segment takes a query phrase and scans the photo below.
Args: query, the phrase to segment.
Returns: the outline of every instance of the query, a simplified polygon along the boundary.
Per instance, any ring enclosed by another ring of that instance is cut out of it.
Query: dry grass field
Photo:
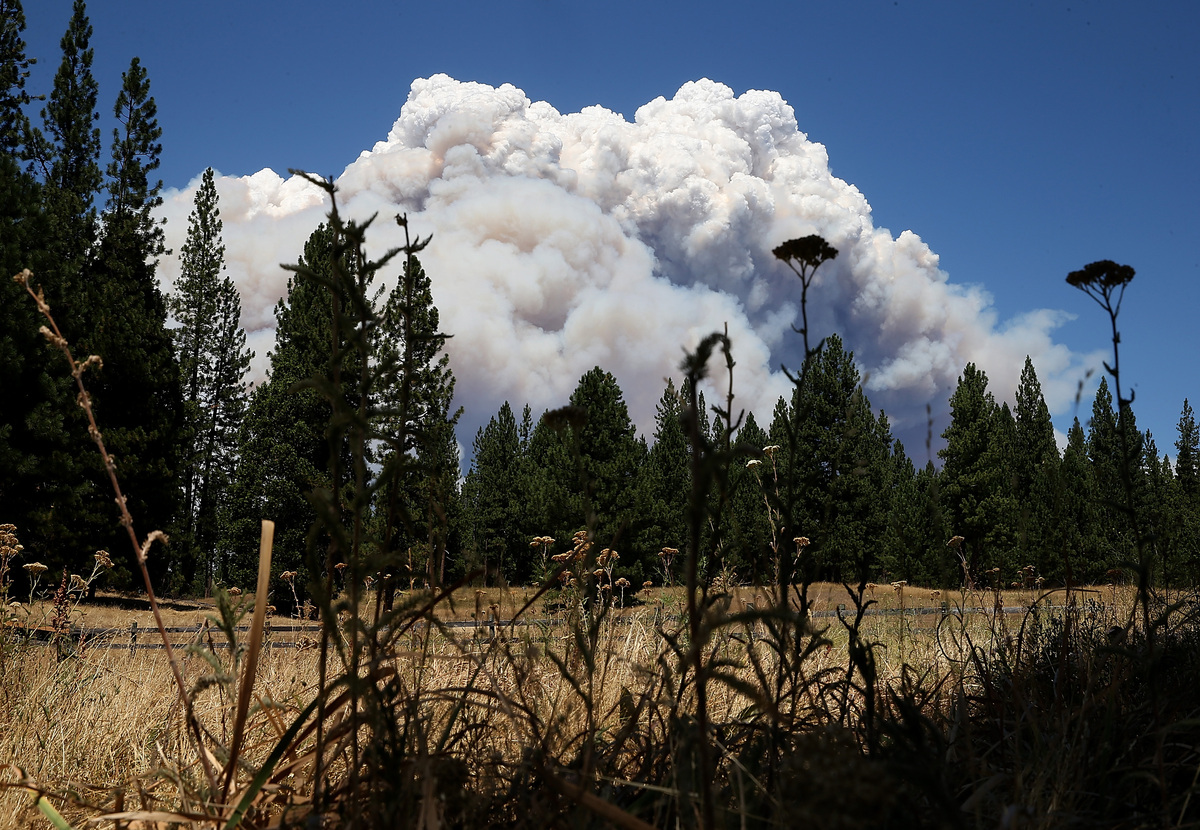
[[[680,588],[643,591],[629,607],[613,609],[594,630],[531,606],[529,625],[517,627],[412,628],[381,662],[395,677],[398,698],[424,708],[425,730],[464,728],[458,748],[499,768],[518,769],[532,747],[564,760],[577,756],[579,736],[619,733],[634,700],[656,698],[643,707],[664,717],[694,705],[695,689],[676,685],[677,701],[658,699],[673,692],[662,676],[674,669],[667,634],[685,629],[685,598]],[[6,783],[25,779],[61,796],[55,801],[75,827],[108,811],[178,809],[201,774],[164,652],[84,645],[65,656],[56,648],[15,643],[9,633],[0,683],[0,761]],[[877,689],[902,688],[909,676],[923,676],[929,689],[959,683],[970,673],[973,647],[996,648],[1021,636],[1029,614],[940,613],[943,601],[953,610],[1062,605],[1063,594],[1024,592],[937,592],[916,588],[870,587],[866,593],[878,614],[865,617],[856,636],[830,612],[855,607],[841,585],[813,585],[810,591],[814,635],[798,682],[811,728],[818,734],[863,705],[863,688],[837,682],[856,659],[851,637],[873,646]],[[262,763],[289,724],[312,701],[319,684],[319,649],[265,649],[259,665],[244,753],[252,765]],[[228,746],[234,726],[234,670],[229,650],[213,652],[203,639],[181,658],[197,718],[218,746]],[[767,620],[720,628],[711,639],[712,659],[723,658],[742,683],[754,685],[756,660],[768,676],[777,664]],[[153,619],[137,600],[102,595],[96,603],[80,603],[71,616],[77,627],[126,629],[133,621],[152,638]],[[534,595],[530,589],[493,590],[438,604],[434,615],[441,621],[473,622],[479,609],[495,604],[505,622]],[[1102,630],[1128,617],[1133,592],[1107,586],[1074,593],[1077,608],[1085,608],[1092,628]],[[743,723],[754,695],[731,681],[708,685],[707,713],[714,725]],[[0,792],[0,827],[46,826],[27,788],[11,787]],[[167,627],[192,627],[214,614],[204,603],[168,602],[163,617]],[[769,604],[763,589],[737,588],[720,613],[732,615]],[[446,746],[444,756],[464,763],[478,782],[476,796],[499,793],[502,774],[472,765]],[[303,811],[308,793],[279,784],[279,801]],[[672,726],[647,720],[647,740],[664,740]],[[445,808],[432,826],[456,824]],[[304,775],[306,758],[301,752],[291,776]],[[48,610],[35,605],[28,614],[35,619]],[[616,765],[633,777],[628,757]],[[346,758],[334,762],[344,780]],[[1047,619],[1062,610],[1046,609],[1041,616]],[[927,700],[935,710],[946,703]]]

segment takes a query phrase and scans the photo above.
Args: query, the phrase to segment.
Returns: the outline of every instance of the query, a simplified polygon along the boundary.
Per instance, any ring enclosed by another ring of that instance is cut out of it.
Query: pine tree
[[[940,534],[932,538],[926,523],[925,500],[915,467],[906,454],[900,441],[895,441],[892,452],[891,501],[887,525],[882,541],[880,559],[880,578],[886,581],[904,580],[913,585],[934,583],[939,577],[936,566],[928,554],[944,543]]]
[[[605,545],[620,549],[634,520],[635,485],[637,472],[644,460],[645,447],[638,439],[617,380],[609,373],[597,367],[582,376],[570,398],[570,403],[588,414],[578,433],[579,446],[587,482],[587,500],[596,517],[596,532]],[[626,558],[621,565],[628,567],[630,550],[621,552]]]
[[[310,577],[305,561],[309,533],[318,515],[305,495],[320,487],[328,488],[330,463],[326,429],[332,411],[313,388],[300,387],[302,381],[325,374],[331,353],[331,309],[329,292],[317,282],[294,275],[289,279],[287,296],[276,305],[277,332],[267,380],[254,390],[238,437],[238,463],[221,524],[221,549],[227,560],[222,563],[222,577],[230,586],[252,586],[257,564],[259,522],[265,518],[276,522],[273,571],[297,571],[296,587],[307,585]],[[334,235],[324,223],[309,236],[297,267],[328,275]],[[281,596],[279,605],[291,599]]]
[[[989,445],[982,463],[990,482],[990,491],[982,504],[982,512],[988,519],[989,527],[985,543],[991,552],[989,564],[993,572],[988,581],[989,585],[1009,586],[1020,568],[1031,563],[1018,559],[1021,552],[1020,539],[1022,524],[1021,507],[1017,497],[1019,477],[1013,460],[1017,457],[1018,438],[1016,421],[1008,405],[1005,401],[994,409],[989,434]]]
[[[691,487],[690,480],[688,440],[681,422],[682,400],[673,380],[669,379],[656,408],[654,440],[641,471],[639,486],[643,491],[646,510],[636,544],[637,550],[653,556],[665,546],[684,551],[687,543],[686,511]],[[653,562],[647,559],[643,564],[647,577],[654,573]]]
[[[160,130],[146,72],[136,57],[125,74],[114,110],[119,126],[113,132],[112,160],[108,168],[108,198],[99,245],[85,268],[85,330],[77,340],[83,354],[99,354],[104,362],[90,385],[95,413],[105,433],[107,446],[118,460],[130,510],[145,526],[173,531],[179,508],[179,454],[182,407],[178,368],[167,324],[166,300],[159,288],[155,272],[158,257],[164,252],[162,228],[150,212],[160,204],[161,181],[151,181],[151,174],[159,166]],[[101,536],[109,550],[126,550],[107,495],[101,498],[107,531]],[[151,573],[161,585],[170,564],[162,554],[151,562]],[[91,469],[98,493],[104,490],[108,482],[97,458]]]
[[[26,22],[21,0],[0,0],[0,152],[15,158],[23,148],[29,127],[24,108],[34,100],[25,89],[25,83],[30,71],[29,67],[37,61],[27,58],[25,51],[25,43],[22,36]]]
[[[1173,485],[1171,489],[1171,514],[1174,533],[1175,581],[1179,583],[1186,581],[1193,585],[1200,574],[1200,435],[1190,403],[1186,398],[1177,427],[1178,437],[1175,442],[1176,453]]]
[[[950,399],[951,423],[943,433],[948,445],[938,452],[944,463],[941,477],[941,495],[952,533],[962,537],[969,573],[961,576],[980,585],[984,573],[999,565],[1003,551],[992,551],[992,544],[997,541],[996,527],[997,517],[988,510],[999,488],[1007,484],[993,463],[1000,454],[992,449],[998,408],[987,386],[987,375],[970,362],[965,368]]]
[[[857,579],[871,566],[875,542],[882,534],[888,510],[888,457],[892,440],[886,420],[877,421],[860,386],[860,375],[838,335],[829,336],[820,351],[810,360],[804,385],[797,389],[787,413],[791,429],[784,430],[786,450],[780,460],[795,497],[790,527],[813,542],[804,557],[806,566],[817,568],[809,576],[832,580]]]
[[[77,4],[62,45],[64,56],[42,117],[50,138],[31,128],[22,108],[32,100],[24,88],[29,65],[22,37],[24,14],[19,1],[0,3],[0,171],[0,260],[7,276],[29,267],[72,345],[81,330],[80,271],[95,238],[95,212],[92,205],[101,180],[98,164],[99,132],[94,127],[96,86],[91,74],[90,26],[81,2]],[[95,458],[82,411],[76,406],[74,385],[59,354],[48,347],[37,332],[43,321],[20,287],[6,277],[0,287],[0,378],[6,391],[0,406],[0,465],[9,472],[0,486],[0,499],[21,528],[25,548],[53,569],[78,566],[77,558],[98,548],[95,521],[87,522],[88,508],[95,509],[94,484],[85,477],[85,466]],[[111,493],[104,517],[112,518]],[[33,160],[30,170],[22,169],[26,160]]]
[[[406,257],[403,274],[390,294],[382,313],[379,343],[382,363],[394,365],[401,371],[381,388],[378,407],[393,414],[386,417],[389,453],[382,461],[399,471],[382,496],[389,506],[389,548],[395,553],[419,550],[429,584],[438,585],[445,579],[447,551],[452,542],[461,547],[461,540],[451,538],[461,525],[456,516],[460,510],[458,484],[460,470],[455,427],[463,410],[453,410],[455,379],[444,349],[448,336],[440,330],[440,316],[432,296],[431,282],[415,255]]]
[[[95,200],[102,182],[99,160],[101,146],[97,107],[98,86],[91,72],[94,54],[90,46],[92,29],[83,0],[75,0],[68,28],[61,41],[62,57],[46,107],[40,111],[45,131],[33,132],[28,150],[35,170],[45,187],[44,201],[50,232],[46,239],[46,259],[39,275],[49,303],[62,319],[59,325],[72,343],[88,324],[78,308],[83,268],[95,241],[97,230]]]
[[[1018,538],[1020,550],[1041,574],[1056,555],[1055,540],[1058,470],[1060,461],[1051,418],[1031,359],[1027,356],[1016,395],[1016,428],[1013,461],[1014,487],[1019,513]]]
[[[753,413],[748,413],[736,437],[736,448],[729,471],[730,505],[725,533],[728,551],[726,564],[758,586],[773,579],[773,564],[770,559],[770,529],[763,489],[769,483],[762,458],[764,448],[771,444],[768,435],[758,424]]]
[[[32,269],[36,284],[44,284],[50,262],[44,250],[51,231],[42,204],[43,192],[39,182],[23,167],[30,131],[23,107],[32,101],[24,86],[32,60],[26,57],[22,35],[25,19],[18,0],[0,0],[0,275],[0,388],[5,390],[0,400],[0,503],[8,521],[16,523],[29,556],[58,570],[77,543],[72,522],[86,486],[79,475],[78,454],[70,434],[85,435],[82,411],[75,405],[72,379],[66,373],[61,354],[49,347],[37,330],[44,321],[22,287],[8,277],[26,268]]]
[[[536,574],[532,558],[527,555],[529,539],[521,521],[520,483],[522,449],[517,424],[507,400],[486,425],[478,431],[473,446],[473,463],[464,483],[464,501],[468,501],[475,560],[485,566],[485,581],[493,574],[503,579],[527,584]]]
[[[1142,438],[1136,427],[1132,409],[1126,406],[1119,417],[1114,413],[1107,378],[1102,378],[1093,403],[1092,417],[1087,436],[1087,454],[1093,471],[1098,524],[1094,525],[1093,560],[1083,564],[1083,576],[1088,581],[1098,581],[1104,578],[1107,571],[1137,560],[1138,542],[1123,481],[1127,473],[1136,491],[1140,485],[1139,481],[1142,468]],[[1120,432],[1125,431],[1124,441]]]
[[[182,478],[183,500],[183,537],[175,543],[181,553],[182,585],[192,587],[198,562],[204,561],[203,588],[207,589],[215,575],[213,569],[216,559],[218,502],[226,490],[235,461],[237,436],[246,407],[244,380],[252,355],[246,346],[246,335],[240,324],[240,296],[231,278],[224,274],[222,226],[212,168],[205,170],[189,220],[188,235],[180,253],[181,271],[176,294],[170,298],[170,308],[179,325],[174,334],[180,361],[184,409]]]
[[[1175,464],[1175,476],[1179,482],[1184,497],[1200,501],[1200,431],[1195,420],[1194,413],[1187,398],[1185,398],[1180,418],[1177,425],[1178,437],[1175,442],[1176,453]]]
[[[561,545],[566,545],[571,539],[573,532],[586,526],[586,518],[582,495],[582,464],[577,449],[574,430],[563,417],[557,417],[554,413],[546,412],[537,421],[526,444],[527,474],[524,493],[527,500],[528,518],[538,535],[550,535]]]
[[[1095,471],[1088,457],[1087,442],[1083,428],[1076,417],[1068,434],[1068,443],[1063,455],[1060,480],[1061,491],[1058,514],[1061,531],[1060,539],[1062,555],[1047,563],[1042,574],[1051,584],[1077,585],[1090,580],[1094,570],[1091,563],[1098,558],[1096,548],[1098,541],[1096,530],[1098,519]]]
[[[1174,550],[1176,545],[1176,517],[1173,511],[1175,504],[1172,494],[1175,484],[1169,464],[1164,466],[1165,459],[1160,459],[1152,432],[1147,430],[1142,437],[1143,457],[1143,467],[1139,476],[1143,485],[1139,488],[1139,500],[1136,506],[1147,545],[1154,558],[1159,580],[1164,584],[1170,585],[1169,580],[1177,581],[1177,557]]]

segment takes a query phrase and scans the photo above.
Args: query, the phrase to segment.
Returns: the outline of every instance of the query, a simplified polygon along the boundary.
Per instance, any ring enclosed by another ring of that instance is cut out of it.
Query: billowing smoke
[[[638,109],[633,123],[599,106],[564,115],[507,84],[498,88],[437,76],[416,81],[389,135],[347,167],[337,181],[342,214],[360,220],[378,212],[372,239],[376,252],[402,242],[391,215],[406,211],[413,229],[434,239],[421,259],[431,277],[458,384],[466,442],[504,399],[540,410],[564,403],[581,374],[598,364],[618,377],[640,429],[651,434],[655,404],[668,376],[676,377],[684,349],[726,324],[735,347],[737,402],[767,423],[775,400],[790,387],[779,366],[798,367],[803,346],[791,326],[799,323],[799,282],[770,252],[783,240],[818,232],[841,252],[821,269],[809,297],[809,321],[815,337],[837,331],[854,351],[874,404],[885,409],[912,452],[926,439],[926,404],[933,406],[935,435],[943,429],[947,398],[967,361],[985,368],[997,397],[1011,400],[1026,353],[1033,357],[1052,411],[1066,409],[1093,355],[1076,355],[1051,338],[1067,314],[1041,309],[999,322],[985,290],[951,284],[935,255],[911,230],[894,237],[872,223],[870,204],[856,188],[830,174],[826,149],[800,133],[792,108],[774,91],[750,91],[738,97],[726,86],[706,80],[685,84],[670,101],[661,97]],[[218,177],[229,270],[240,287],[259,377],[274,335],[274,305],[285,291],[287,276],[279,263],[295,262],[307,237],[329,208],[319,190],[304,180],[264,170],[248,177]],[[180,249],[194,189],[167,194],[168,246]],[[179,263],[168,259],[161,268],[165,289],[173,285]]]

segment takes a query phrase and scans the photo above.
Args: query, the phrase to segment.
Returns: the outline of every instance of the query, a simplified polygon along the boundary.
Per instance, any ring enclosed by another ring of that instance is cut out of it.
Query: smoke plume
[[[1012,399],[1026,353],[1033,358],[1052,411],[1065,410],[1093,356],[1074,354],[1051,336],[1068,315],[1043,308],[1000,322],[983,288],[951,284],[935,253],[914,233],[875,228],[865,195],[830,173],[827,150],[800,131],[792,108],[774,91],[749,91],[739,96],[722,84],[702,79],[641,107],[632,122],[599,106],[565,115],[508,84],[496,88],[439,76],[417,80],[389,134],[347,167],[336,180],[342,214],[360,220],[379,213],[371,239],[377,253],[402,241],[390,216],[405,212],[413,229],[434,239],[422,257],[449,341],[460,403],[465,406],[464,443],[504,400],[541,409],[563,404],[580,376],[597,364],[617,376],[640,430],[652,434],[655,403],[688,347],[727,324],[734,347],[736,403],[768,423],[775,399],[791,389],[780,365],[798,367],[804,349],[790,326],[799,324],[799,282],[770,252],[787,239],[818,232],[841,252],[822,267],[809,297],[809,326],[816,337],[837,331],[855,354],[873,404],[884,409],[911,452],[926,440],[928,403],[933,408],[935,437],[943,429],[948,397],[967,361],[985,369],[997,398]],[[264,170],[247,177],[217,177],[229,271],[241,289],[246,326],[261,378],[274,335],[274,305],[287,290],[283,263],[295,262],[307,237],[328,210],[321,191],[302,179]],[[165,197],[168,247],[180,250],[198,181]],[[159,270],[168,291],[178,274],[178,262],[168,258]]]

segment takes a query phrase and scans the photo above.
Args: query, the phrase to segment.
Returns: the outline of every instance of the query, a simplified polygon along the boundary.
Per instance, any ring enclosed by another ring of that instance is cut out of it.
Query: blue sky
[[[897,234],[910,228],[938,255],[952,282],[985,287],[1001,321],[1032,308],[1062,309],[1079,315],[1055,331],[1055,339],[1082,353],[1107,347],[1106,321],[1091,301],[1065,284],[1064,275],[1096,259],[1115,259],[1138,269],[1122,314],[1122,369],[1135,390],[1139,425],[1153,429],[1160,449],[1171,451],[1182,400],[1200,398],[1194,316],[1200,300],[1200,258],[1194,240],[1200,217],[1200,105],[1200,5],[1188,2],[914,2],[910,0],[728,4],[686,2],[580,4],[546,0],[485,3],[178,3],[108,0],[90,4],[102,112],[107,116],[129,58],[139,55],[149,72],[164,134],[162,177],[168,187],[183,187],[209,164],[230,177],[292,166],[335,175],[388,132],[415,78],[444,73],[464,82],[510,83],[566,114],[596,103],[632,118],[636,108],[658,96],[671,97],[683,82],[706,77],[734,88],[776,90],[794,108],[799,129],[827,148],[832,174],[856,186],[871,204],[875,224]],[[28,52],[40,59],[30,83],[33,92],[49,91],[71,5],[67,0],[26,2]],[[1055,422],[1065,430],[1071,414],[1059,412]]]

